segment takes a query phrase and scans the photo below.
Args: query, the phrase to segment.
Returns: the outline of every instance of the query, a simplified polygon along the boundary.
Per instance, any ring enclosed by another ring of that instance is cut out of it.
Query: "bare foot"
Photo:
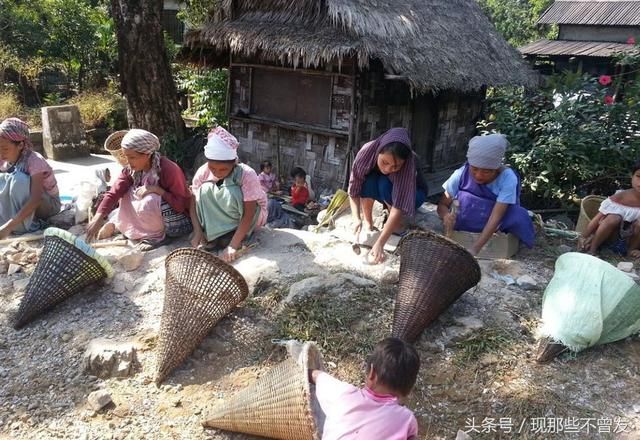
[[[112,223],[105,223],[100,230],[97,235],[97,239],[100,240],[112,237],[114,235],[115,231],[115,225]]]

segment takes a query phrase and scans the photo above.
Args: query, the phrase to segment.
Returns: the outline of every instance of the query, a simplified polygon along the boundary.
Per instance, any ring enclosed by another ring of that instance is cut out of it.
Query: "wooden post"
[[[345,173],[342,186],[344,190],[347,190],[350,176],[351,162],[352,155],[356,148],[359,128],[359,111],[356,110],[358,87],[358,79],[356,69],[355,67],[352,76],[352,84],[351,103],[349,122],[348,144],[347,151],[345,158]]]

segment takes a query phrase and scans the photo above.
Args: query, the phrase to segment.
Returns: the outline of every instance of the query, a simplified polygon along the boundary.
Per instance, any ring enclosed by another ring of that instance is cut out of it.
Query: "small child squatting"
[[[309,370],[309,380],[316,385],[316,395],[320,406],[326,417],[323,429],[322,440],[352,439],[384,440],[402,440],[417,439],[418,431],[417,421],[412,411],[400,404],[399,400],[409,394],[415,383],[420,365],[420,359],[414,347],[397,338],[386,338],[378,343],[367,359],[365,387],[361,389],[339,380],[320,370]]]

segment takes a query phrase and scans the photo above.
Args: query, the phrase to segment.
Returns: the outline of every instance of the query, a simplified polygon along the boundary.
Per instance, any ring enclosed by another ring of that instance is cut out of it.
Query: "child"
[[[32,232],[40,227],[39,219],[44,220],[60,212],[61,205],[56,178],[51,167],[40,154],[32,150],[28,126],[26,123],[16,118],[7,118],[0,125],[0,239],[6,239],[12,232],[19,233]]]
[[[510,168],[503,165],[503,161],[508,142],[503,134],[492,134],[483,136],[475,136],[470,140],[467,155],[467,163],[453,173],[443,185],[445,192],[438,204],[437,211],[444,224],[446,230],[456,230],[481,233],[469,251],[476,256],[497,230],[516,235],[526,246],[533,247],[535,236],[533,224],[526,209],[520,206],[520,183],[518,175]],[[449,211],[454,199],[458,201],[459,207],[456,214]]]
[[[291,188],[291,203],[293,207],[300,211],[304,211],[305,206],[310,196],[306,180],[307,175],[305,171],[299,167],[295,167],[291,172],[291,176],[294,180],[293,185]]]
[[[318,402],[326,417],[323,430],[322,440],[345,439],[371,439],[404,440],[417,438],[417,422],[412,411],[399,404],[399,399],[407,396],[414,386],[420,365],[420,359],[414,347],[397,338],[386,338],[378,343],[367,360],[367,369],[364,388],[360,389],[338,380],[326,373],[318,370],[310,370],[310,381],[316,384],[316,394]]]
[[[272,166],[271,162],[267,160],[268,161],[263,161],[260,165],[261,172],[258,176],[259,181],[262,188],[266,193],[275,192],[279,191],[279,184],[278,179],[276,175],[272,173]]]
[[[241,248],[243,241],[256,229],[265,225],[268,215],[266,194],[262,189],[257,175],[251,167],[238,162],[237,148],[239,144],[236,138],[220,126],[209,134],[208,141],[203,150],[208,162],[198,169],[193,179],[192,189],[194,196],[192,203],[191,215],[194,226],[194,236],[191,243],[195,247],[203,245],[204,249],[210,251],[224,249],[221,257],[228,262],[235,260],[237,251]]]
[[[179,165],[158,153],[160,143],[158,138],[150,132],[140,129],[133,129],[128,131],[121,141],[121,146],[128,162],[128,166],[124,168],[111,187],[104,195],[95,215],[87,227],[87,238],[90,240],[97,236],[101,239],[110,237],[117,230],[131,240],[142,240],[136,247],[141,251],[148,251],[166,243],[166,237],[178,237],[190,233],[192,229],[188,211],[191,196],[187,186],[185,177]],[[119,201],[120,207],[115,208]]]
[[[631,188],[626,190],[619,190],[613,195],[603,201],[599,209],[599,213],[593,218],[580,238],[579,247],[592,255],[596,254],[600,246],[605,242],[619,240],[624,242],[626,249],[622,250],[629,256],[636,258],[640,257],[640,222],[636,221],[640,218],[640,160],[632,166]]]

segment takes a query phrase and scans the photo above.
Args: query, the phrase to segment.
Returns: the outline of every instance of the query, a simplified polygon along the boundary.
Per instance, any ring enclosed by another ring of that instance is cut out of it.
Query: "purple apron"
[[[488,221],[496,201],[497,197],[486,185],[480,185],[474,180],[469,171],[469,165],[466,164],[460,179],[457,197],[459,206],[456,218],[455,230],[474,232],[481,232]],[[518,180],[515,204],[510,204],[498,228],[502,232],[515,234],[529,249],[533,246],[535,239],[535,233],[532,221],[526,209],[520,206],[520,176],[516,173]]]

